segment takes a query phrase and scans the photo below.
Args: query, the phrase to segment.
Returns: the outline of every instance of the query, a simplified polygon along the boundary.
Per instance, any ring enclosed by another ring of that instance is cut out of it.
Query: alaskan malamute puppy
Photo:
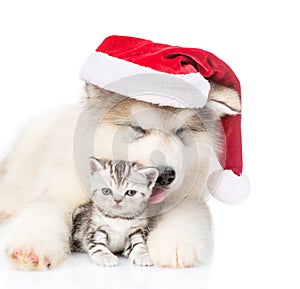
[[[216,150],[221,149],[222,135],[218,133],[218,123],[221,116],[230,109],[240,111],[240,102],[237,93],[230,89],[212,83],[208,104],[202,109],[195,110],[164,107],[130,99],[89,84],[86,85],[85,95],[78,105],[74,105],[45,115],[34,121],[24,130],[13,148],[0,167],[0,221],[5,222],[8,218],[6,252],[7,256],[18,268],[28,270],[40,270],[57,267],[70,253],[69,241],[71,226],[71,214],[76,207],[87,200],[86,194],[88,183],[88,158],[92,157],[136,161],[147,166],[156,166],[160,173],[151,200],[150,216],[153,221],[147,241],[151,258],[155,266],[180,267],[197,266],[208,261],[212,250],[211,227],[211,218],[207,205],[201,199]]]

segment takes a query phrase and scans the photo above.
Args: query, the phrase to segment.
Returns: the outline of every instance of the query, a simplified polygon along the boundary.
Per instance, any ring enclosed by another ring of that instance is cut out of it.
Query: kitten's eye
[[[112,193],[111,189],[107,188],[102,188],[102,191],[103,195],[110,195]]]
[[[127,191],[126,191],[125,195],[132,197],[133,196],[138,192],[134,190],[129,190]]]
[[[147,132],[140,126],[130,125],[130,126],[135,132],[144,134]]]

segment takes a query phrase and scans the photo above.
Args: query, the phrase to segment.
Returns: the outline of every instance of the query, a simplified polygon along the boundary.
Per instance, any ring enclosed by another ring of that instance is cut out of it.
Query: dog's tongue
[[[154,204],[162,202],[165,198],[167,193],[167,190],[159,187],[155,187],[153,190],[153,191],[150,197],[149,202],[150,204]]]

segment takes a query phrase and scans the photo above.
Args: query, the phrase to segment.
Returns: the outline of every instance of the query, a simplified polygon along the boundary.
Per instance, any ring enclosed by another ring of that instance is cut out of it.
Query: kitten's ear
[[[102,162],[101,164],[101,160],[99,160],[93,157],[92,157],[90,158],[89,159],[89,168],[90,174],[94,174],[95,173],[103,170],[104,168]]]
[[[147,167],[149,168],[139,169],[138,172],[142,174],[146,177],[149,182],[155,183],[159,175],[159,171],[156,168],[152,167]]]
[[[238,92],[233,89],[211,82],[211,87],[208,98],[207,106],[215,111],[218,116],[221,117],[228,114],[231,115],[235,115],[241,113],[241,103],[240,98]]]

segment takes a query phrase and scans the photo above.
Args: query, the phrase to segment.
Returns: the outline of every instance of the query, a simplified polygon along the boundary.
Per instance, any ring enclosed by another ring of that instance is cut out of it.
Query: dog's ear
[[[90,83],[86,83],[85,86],[85,98],[89,99],[90,98],[100,98],[109,94],[112,94],[109,91]]]
[[[227,114],[232,115],[238,114],[241,113],[241,103],[240,98],[238,94],[238,92],[233,89],[211,82],[211,87],[208,98],[207,106],[212,109],[217,113],[217,115],[221,117]]]

